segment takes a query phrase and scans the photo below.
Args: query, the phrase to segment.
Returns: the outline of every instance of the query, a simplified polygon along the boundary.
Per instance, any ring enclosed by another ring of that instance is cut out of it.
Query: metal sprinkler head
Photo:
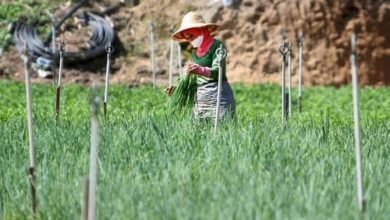
[[[106,53],[111,55],[112,53],[113,55],[114,49],[114,48],[111,44],[110,42],[105,48]]]
[[[221,47],[216,50],[217,58],[220,60],[224,59],[227,55],[227,53],[226,49],[224,49]]]

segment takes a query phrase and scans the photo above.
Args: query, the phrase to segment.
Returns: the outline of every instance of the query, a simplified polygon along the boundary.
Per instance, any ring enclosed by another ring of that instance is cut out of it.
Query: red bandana
[[[214,39],[211,35],[207,28],[206,28],[201,32],[204,34],[204,38],[201,44],[197,49],[196,53],[198,57],[202,57],[205,56],[210,48],[214,41]]]

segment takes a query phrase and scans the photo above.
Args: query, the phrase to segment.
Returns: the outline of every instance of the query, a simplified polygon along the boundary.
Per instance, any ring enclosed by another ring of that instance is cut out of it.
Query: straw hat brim
[[[207,27],[211,35],[215,35],[217,32],[219,28],[219,25],[212,23],[206,23],[204,24],[194,24],[190,26],[186,27],[183,27],[178,30],[173,34],[172,34],[171,38],[174,40],[183,42],[188,40],[183,35],[187,30],[195,28],[203,28]]]

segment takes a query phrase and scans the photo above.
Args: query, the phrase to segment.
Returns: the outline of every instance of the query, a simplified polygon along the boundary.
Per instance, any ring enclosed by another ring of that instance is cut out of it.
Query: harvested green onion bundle
[[[179,77],[178,82],[176,88],[173,93],[170,100],[171,105],[173,106],[175,110],[179,110],[179,111],[187,108],[191,108],[194,104],[195,102],[195,98],[197,90],[197,76],[194,74],[184,74],[183,76]]]

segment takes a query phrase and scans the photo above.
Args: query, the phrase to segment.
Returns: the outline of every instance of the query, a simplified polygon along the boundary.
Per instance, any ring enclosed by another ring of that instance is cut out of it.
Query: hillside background
[[[247,83],[280,83],[280,56],[278,49],[284,32],[286,39],[292,42],[294,53],[293,83],[297,84],[298,49],[297,38],[300,31],[304,33],[304,85],[332,85],[339,86],[350,82],[350,37],[353,30],[357,32],[359,63],[360,83],[364,85],[390,85],[390,75],[389,71],[390,59],[390,1],[386,0],[285,0],[242,0],[238,6],[233,8],[225,7],[220,0],[140,0],[138,5],[131,0],[108,16],[114,24],[119,40],[116,57],[113,64],[112,82],[134,85],[151,83],[150,39],[149,22],[153,20],[156,26],[157,56],[157,83],[162,86],[167,84],[169,68],[169,52],[170,42],[169,37],[172,30],[178,27],[184,14],[191,10],[200,11],[209,22],[221,24],[220,32],[216,37],[223,40],[229,50],[227,68],[229,81]],[[87,83],[97,76],[102,80],[105,66],[105,56],[87,64],[68,66],[65,72],[65,82],[78,83]],[[23,80],[22,63],[15,49],[11,47],[1,56],[0,67],[0,77]],[[100,10],[119,1],[95,1],[83,10]],[[50,3],[53,11],[60,16],[71,2],[55,1]],[[64,38],[70,42],[76,36],[68,33]],[[52,81],[49,79],[42,79],[35,77],[34,81]],[[175,63],[175,75],[177,75],[177,61]],[[186,45],[182,45],[183,49],[187,49]]]

